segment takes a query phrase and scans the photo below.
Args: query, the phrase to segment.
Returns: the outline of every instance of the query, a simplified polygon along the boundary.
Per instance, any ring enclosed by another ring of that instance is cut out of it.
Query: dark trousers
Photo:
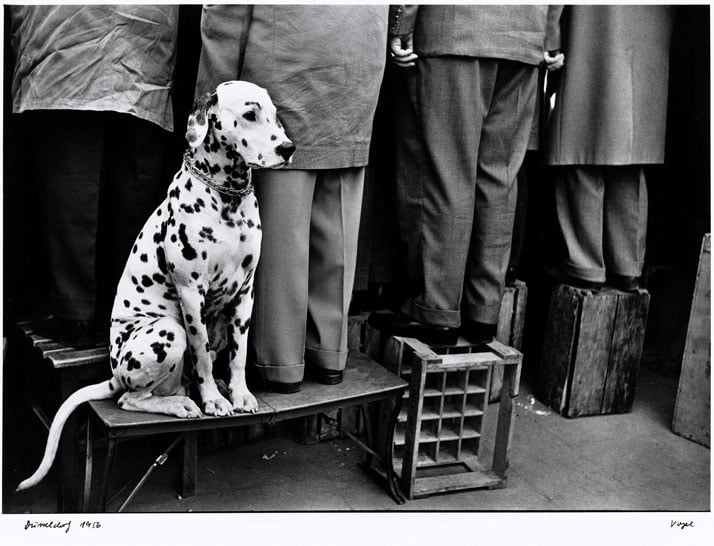
[[[163,197],[166,185],[163,175],[164,151],[166,132],[153,124],[128,115],[109,112],[60,111],[36,111],[23,114],[23,121],[36,129],[31,131],[34,165],[39,184],[40,206],[44,221],[44,241],[46,248],[50,282],[51,310],[57,317],[74,320],[108,320],[117,283],[135,239],[147,218]]]
[[[417,320],[445,326],[459,326],[462,317],[488,323],[497,322],[510,251],[517,191],[515,181],[526,151],[536,99],[537,67],[517,62],[461,57],[421,58],[416,69],[405,71],[407,97],[398,102],[397,183],[397,203],[401,237],[405,247],[409,296],[401,311]]]

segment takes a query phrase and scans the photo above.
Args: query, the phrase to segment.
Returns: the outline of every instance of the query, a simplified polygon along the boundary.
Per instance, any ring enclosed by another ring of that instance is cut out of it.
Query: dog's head
[[[277,168],[289,164],[296,147],[287,136],[277,116],[276,108],[265,89],[251,83],[242,81],[230,81],[219,84],[214,93],[208,93],[196,99],[188,121],[186,140],[191,148],[196,149],[204,143],[209,152],[224,148],[229,158],[234,153],[239,154],[248,166],[259,168]]]

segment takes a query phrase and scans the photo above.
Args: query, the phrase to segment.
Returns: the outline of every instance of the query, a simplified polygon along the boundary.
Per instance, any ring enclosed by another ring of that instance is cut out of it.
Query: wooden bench
[[[18,359],[14,364],[21,367],[20,371],[25,387],[24,397],[31,410],[47,429],[59,404],[80,387],[111,377],[107,345],[87,350],[77,350],[34,332],[30,322],[20,321],[13,332],[9,332],[11,338],[16,344]],[[57,463],[57,508],[58,512],[71,512],[79,510],[81,496],[76,478],[81,471],[83,459],[79,446],[82,441],[83,412],[75,412],[67,422],[61,439]]]
[[[195,493],[197,462],[197,436],[199,431],[213,429],[270,423],[329,412],[337,409],[360,406],[366,414],[369,403],[392,399],[396,404],[387,426],[391,432],[385,445],[375,451],[371,445],[371,430],[367,436],[367,443],[348,433],[368,454],[364,467],[371,468],[373,459],[378,459],[387,469],[385,487],[397,503],[404,503],[404,498],[399,490],[392,466],[392,441],[403,394],[407,387],[407,383],[361,353],[352,351],[349,355],[343,382],[337,385],[326,386],[306,378],[299,393],[289,395],[264,392],[254,392],[259,401],[259,411],[254,414],[238,414],[226,417],[206,417],[188,420],[161,415],[126,411],[117,408],[115,400],[91,401],[87,431],[87,446],[82,505],[85,510],[91,503],[94,450],[100,434],[108,439],[108,451],[99,487],[98,510],[106,511],[107,495],[119,440],[159,434],[178,434],[165,452],[161,454],[122,504],[119,510],[123,510],[143,484],[150,473],[180,443],[184,444],[179,495],[185,497]]]

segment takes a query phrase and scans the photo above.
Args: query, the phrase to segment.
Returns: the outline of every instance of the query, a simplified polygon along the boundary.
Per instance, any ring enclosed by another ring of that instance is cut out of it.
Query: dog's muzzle
[[[286,141],[277,146],[275,152],[287,162],[290,160],[296,148],[292,142]]]

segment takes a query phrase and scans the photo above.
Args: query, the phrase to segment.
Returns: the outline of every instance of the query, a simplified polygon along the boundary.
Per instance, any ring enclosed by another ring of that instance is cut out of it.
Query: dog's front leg
[[[247,281],[245,289],[238,293],[228,329],[229,364],[230,376],[229,391],[234,411],[251,412],[258,412],[258,401],[248,389],[246,382],[245,373],[247,353],[248,330],[250,325],[253,297],[251,290],[253,284]]]
[[[203,305],[204,297],[202,288],[177,287],[183,315],[189,353],[192,359],[194,375],[203,404],[204,414],[222,416],[233,414],[232,404],[220,394],[213,375],[213,364],[210,353],[209,340]]]

